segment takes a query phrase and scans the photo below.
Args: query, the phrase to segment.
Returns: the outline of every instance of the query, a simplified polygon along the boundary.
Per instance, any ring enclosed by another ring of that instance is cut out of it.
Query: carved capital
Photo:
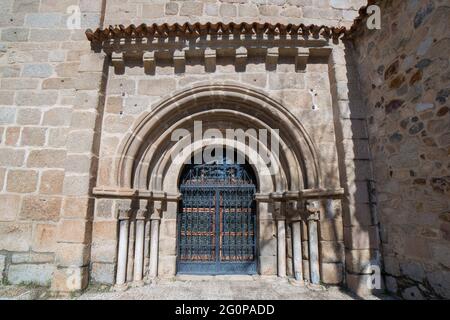
[[[303,206],[301,201],[293,200],[290,200],[286,201],[286,209],[288,214],[290,215],[294,215],[302,211]]]
[[[136,219],[139,220],[144,220],[146,218],[147,214],[147,210],[145,209],[138,209],[136,213]]]
[[[311,221],[316,221],[320,220],[320,215],[317,213],[312,214],[308,215],[307,219],[305,219],[309,221],[313,220]]]
[[[306,200],[305,203],[305,212],[307,216],[307,220],[319,220],[320,218],[321,205],[319,200]]]
[[[121,220],[126,220],[130,219],[131,215],[132,215],[132,211],[129,205],[121,204],[120,203],[118,210],[118,219]]]
[[[275,215],[280,215],[281,213],[281,202],[277,201],[274,201],[273,204],[273,210]]]
[[[301,201],[293,200],[290,200],[286,201],[286,214],[289,218],[290,221],[297,221],[302,220],[301,213],[302,215],[303,204]]]
[[[153,202],[153,212],[150,217],[151,220],[160,220],[162,215],[163,207],[163,201],[159,201],[159,200]]]
[[[289,220],[292,222],[300,221],[304,220],[303,211],[304,213],[303,207],[303,203],[300,201],[294,201],[293,205],[289,211]]]
[[[286,206],[285,202],[278,200],[273,200],[272,204],[273,206],[273,216],[274,216],[276,220],[285,220],[286,218]]]
[[[305,208],[308,213],[315,213],[319,211],[320,211],[320,202],[317,200],[306,200],[305,203]]]

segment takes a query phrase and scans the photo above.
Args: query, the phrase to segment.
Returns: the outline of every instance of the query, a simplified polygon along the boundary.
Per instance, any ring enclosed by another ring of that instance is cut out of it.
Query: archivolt
[[[116,182],[118,187],[142,189],[162,190],[177,181],[165,181],[173,178],[174,168],[182,169],[172,165],[172,157],[177,141],[171,141],[171,135],[174,129],[183,128],[193,132],[193,122],[200,119],[203,123],[203,132],[209,128],[224,129],[228,128],[255,129],[279,129],[280,151],[276,161],[280,166],[279,174],[272,179],[272,185],[269,189],[276,191],[293,191],[322,187],[318,159],[316,149],[302,124],[285,108],[278,102],[265,94],[253,89],[244,88],[238,84],[226,84],[200,85],[172,94],[154,107],[152,111],[144,114],[138,119],[119,147]],[[231,146],[229,141],[222,142]]]

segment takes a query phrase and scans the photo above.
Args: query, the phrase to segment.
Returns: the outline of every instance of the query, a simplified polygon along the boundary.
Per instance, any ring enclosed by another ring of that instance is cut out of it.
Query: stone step
[[[249,275],[177,275],[174,280],[183,281],[235,281],[254,281],[254,280],[253,276]]]

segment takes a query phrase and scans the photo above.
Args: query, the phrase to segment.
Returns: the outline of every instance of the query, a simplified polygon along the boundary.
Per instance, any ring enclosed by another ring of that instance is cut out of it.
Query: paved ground
[[[11,285],[5,286],[0,285],[0,300],[28,300],[47,299],[50,295],[48,288],[43,287],[29,286],[15,286]]]
[[[175,280],[159,280],[141,287],[129,288],[125,291],[112,288],[91,287],[84,293],[75,299],[88,300],[147,300],[158,299],[177,300],[181,299],[190,300],[215,300],[234,299],[251,300],[255,299],[264,300],[326,300],[330,299],[337,300],[349,300],[358,299],[354,295],[336,287],[325,288],[320,286],[301,285],[285,280],[267,278],[239,276],[233,277],[187,277],[179,277]],[[46,288],[32,287],[0,286],[0,299],[50,299],[50,294]],[[369,297],[369,299],[391,299],[387,296]]]
[[[157,282],[143,287],[131,288],[125,291],[105,292],[101,293],[89,292],[84,293],[79,299],[115,299],[119,300],[128,299],[136,300],[159,299],[214,300],[236,299],[249,300],[255,299],[266,300],[277,300],[281,299],[300,300],[321,300],[325,299],[350,300],[357,298],[355,296],[336,287],[326,288],[319,286],[314,287],[294,284],[290,282],[277,279],[256,279],[241,277],[231,278],[212,277],[203,279],[192,279],[188,277],[179,277],[177,281],[161,280]],[[380,299],[376,297],[370,297],[373,299]]]

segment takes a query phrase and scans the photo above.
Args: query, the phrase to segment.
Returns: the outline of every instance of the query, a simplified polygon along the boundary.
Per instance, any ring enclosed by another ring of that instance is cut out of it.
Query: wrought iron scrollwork
[[[215,164],[190,165],[182,176],[180,188],[182,197],[178,219],[178,273],[206,274],[222,274],[239,273],[252,274],[256,273],[256,216],[254,196],[256,189],[255,181],[246,165],[222,163],[224,164]]]

